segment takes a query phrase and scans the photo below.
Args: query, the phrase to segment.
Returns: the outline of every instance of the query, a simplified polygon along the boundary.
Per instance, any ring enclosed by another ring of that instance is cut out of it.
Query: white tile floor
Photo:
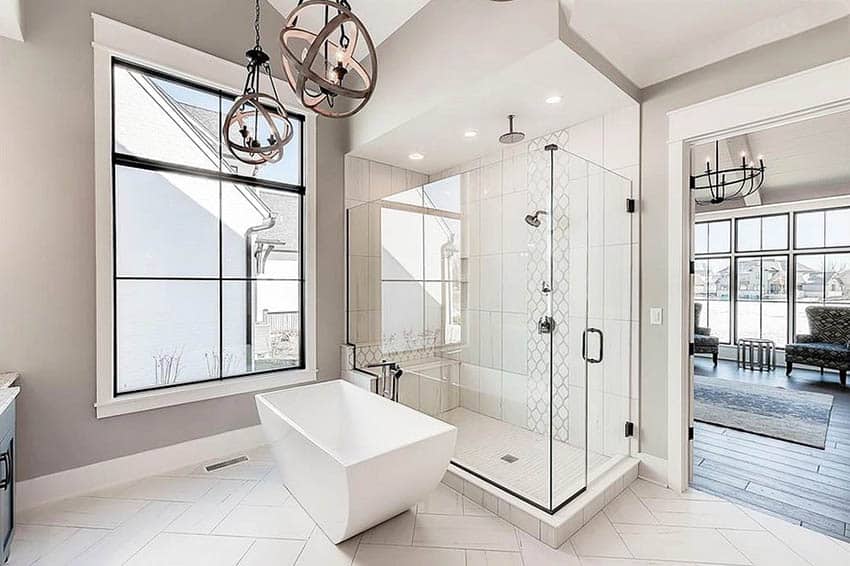
[[[553,550],[444,485],[412,509],[340,545],[333,546],[278,481],[268,451],[261,449],[251,452],[252,461],[207,475],[199,465],[27,512],[19,521],[10,562],[13,566],[37,564],[196,566],[627,566],[673,565],[834,566],[850,564],[850,545],[699,492],[677,494],[639,479],[558,550]]]
[[[549,506],[549,445],[549,437],[464,408],[457,408],[440,414],[439,418],[457,427],[458,431],[454,461],[543,506]],[[552,442],[553,497],[556,505],[572,496],[585,486],[585,449],[556,440]],[[592,476],[614,463],[614,459],[592,451],[587,456],[588,473]],[[508,463],[500,459],[504,454],[510,454],[518,458],[516,462]]]

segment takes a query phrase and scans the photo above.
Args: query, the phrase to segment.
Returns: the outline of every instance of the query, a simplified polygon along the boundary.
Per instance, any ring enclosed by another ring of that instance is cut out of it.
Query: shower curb
[[[547,513],[498,488],[451,463],[441,482],[535,538],[553,548],[558,548],[614,499],[638,477],[639,460],[632,457],[626,457],[592,481],[584,493],[580,495],[554,514]]]

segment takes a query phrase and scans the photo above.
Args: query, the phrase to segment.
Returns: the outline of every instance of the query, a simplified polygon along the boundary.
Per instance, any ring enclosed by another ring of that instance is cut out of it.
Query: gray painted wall
[[[347,120],[320,119],[317,128],[319,147],[317,182],[318,186],[317,223],[317,327],[318,341],[317,362],[320,379],[331,379],[340,377],[340,347],[345,341],[345,294],[346,288],[345,255],[344,156],[349,149],[349,129]]]
[[[256,424],[257,418],[252,395],[242,395],[100,420],[95,419],[95,272],[92,29],[92,11],[241,64],[252,37],[252,3],[232,0],[93,0],[81,1],[29,0],[22,4],[27,35],[24,44],[0,38],[0,104],[7,119],[0,151],[0,369],[16,369],[24,374],[18,412],[19,449],[18,472],[21,480]],[[347,140],[347,126],[319,120],[318,232],[318,334],[323,337],[317,359],[322,378],[339,375],[339,345],[342,341],[342,169]],[[262,37],[272,54],[283,17],[265,4]]]
[[[666,306],[668,273],[667,264],[667,112],[676,109],[829,62],[850,56],[850,16],[815,29],[744,53],[647,88],[642,91],[642,156],[641,161],[642,217],[641,378],[641,451],[660,457],[667,457],[667,413],[661,408],[667,406],[667,326],[649,326],[649,307]]]

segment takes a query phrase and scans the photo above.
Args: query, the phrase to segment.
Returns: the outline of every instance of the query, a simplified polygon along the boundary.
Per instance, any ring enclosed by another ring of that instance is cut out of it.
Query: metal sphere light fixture
[[[373,94],[377,79],[377,58],[374,44],[362,21],[353,13],[348,0],[299,0],[298,4],[289,15],[280,35],[283,68],[289,84],[304,106],[325,117],[340,118],[351,116],[363,108]],[[313,31],[308,29],[310,22],[322,22],[320,29]]]
[[[242,95],[233,103],[224,120],[222,131],[224,144],[232,155],[241,162],[256,166],[279,161],[283,155],[283,148],[292,139],[294,132],[293,126],[277,94],[269,63],[270,59],[260,46],[260,34],[259,30],[260,14],[259,0],[255,0],[255,45],[245,53],[249,61],[247,66],[248,72]],[[261,92],[261,80],[266,76],[271,90],[267,93]]]

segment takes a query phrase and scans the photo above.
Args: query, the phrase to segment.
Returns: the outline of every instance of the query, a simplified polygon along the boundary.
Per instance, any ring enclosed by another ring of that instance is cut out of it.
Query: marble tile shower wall
[[[462,214],[463,345],[459,378],[461,406],[528,429],[547,432],[549,425],[548,349],[536,348],[536,320],[545,309],[539,303],[542,261],[532,261],[532,256],[545,260],[545,232],[528,228],[523,215],[547,206],[532,189],[533,156],[549,142],[631,180],[633,185],[596,167],[561,162],[567,169],[557,182],[562,194],[556,194],[556,212],[568,237],[557,238],[554,271],[569,299],[556,304],[559,324],[554,347],[554,433],[556,438],[583,446],[587,435],[590,450],[606,454],[638,452],[637,439],[625,439],[622,426],[627,419],[638,424],[638,272],[639,234],[638,215],[626,215],[625,202],[630,188],[632,197],[639,202],[639,108],[635,105],[460,165],[431,176],[349,156],[345,163],[345,195],[350,225],[363,228],[352,232],[349,244],[349,337],[356,345],[357,367],[381,359],[381,317],[379,208],[365,203],[432,181],[460,174]],[[589,325],[605,332],[605,360],[585,371],[581,353],[581,330]],[[410,352],[404,359],[427,357],[435,352]]]
[[[561,236],[555,238],[555,282],[569,299],[555,303],[555,317],[561,319],[553,349],[553,431],[556,438],[584,447],[587,424],[590,450],[611,455],[639,451],[635,439],[632,447],[622,431],[626,419],[637,423],[638,369],[638,278],[639,228],[636,215],[627,215],[624,204],[629,196],[639,201],[639,108],[635,105],[432,175],[431,181],[461,174],[463,218],[462,255],[464,289],[462,358],[460,406],[539,432],[549,431],[548,345],[539,344],[535,323],[546,307],[539,290],[546,264],[544,232],[530,229],[523,219],[526,213],[548,208],[548,160],[541,148],[549,142],[587,159],[591,164],[563,156],[558,165],[566,170],[558,178],[555,202]],[[605,334],[605,360],[585,373],[581,352],[582,330],[587,326],[601,328]],[[540,170],[543,190],[535,190],[535,164]],[[616,172],[620,177],[604,173],[598,164]],[[537,151],[547,162],[536,164]]]
[[[526,292],[526,271],[529,257],[528,240],[529,227],[523,220],[528,206],[527,173],[528,167],[526,145],[522,144],[484,157],[432,176],[432,181],[460,174],[462,218],[461,255],[463,288],[462,341],[465,346],[461,354],[460,403],[463,407],[527,429],[529,413],[527,368],[528,316]]]
[[[571,444],[582,445],[586,436],[589,450],[608,455],[638,453],[637,437],[630,440],[624,437],[624,425],[627,420],[634,422],[638,431],[639,357],[639,216],[640,198],[639,175],[639,107],[634,105],[568,128],[569,137],[565,149],[590,161],[586,182],[580,175],[572,175],[568,181],[570,197],[569,219],[573,233],[586,239],[572,244],[567,262],[570,267],[569,306],[572,328],[592,327],[601,329],[606,337],[603,363],[588,366],[586,373],[581,355],[581,331],[570,332],[568,346],[558,350],[565,353],[569,367],[569,434]],[[637,213],[626,213],[626,200],[633,197],[638,204]],[[611,175],[592,164],[598,164],[618,175]]]
[[[356,344],[357,368],[381,360],[383,356],[381,349],[382,336],[381,307],[381,262],[380,207],[371,203],[380,199],[427,183],[429,179],[425,174],[351,156],[345,156],[345,200],[349,226],[348,247],[348,287],[347,302],[348,338],[351,343]],[[413,353],[407,359],[419,358],[421,354]],[[393,353],[394,359],[400,357]]]

